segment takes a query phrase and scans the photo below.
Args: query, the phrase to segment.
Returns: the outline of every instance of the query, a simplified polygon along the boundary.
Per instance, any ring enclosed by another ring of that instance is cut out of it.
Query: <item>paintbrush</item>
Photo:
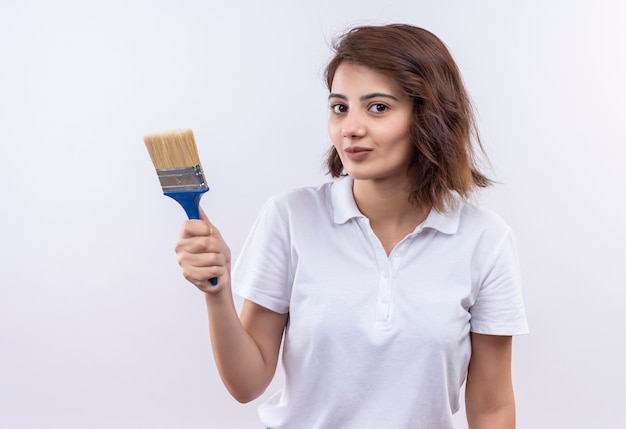
[[[157,173],[164,195],[173,198],[183,207],[189,219],[201,219],[199,205],[202,195],[210,189],[206,183],[192,130],[183,130],[154,134],[144,136],[144,141]],[[210,281],[213,285],[217,285],[218,278],[211,278]]]

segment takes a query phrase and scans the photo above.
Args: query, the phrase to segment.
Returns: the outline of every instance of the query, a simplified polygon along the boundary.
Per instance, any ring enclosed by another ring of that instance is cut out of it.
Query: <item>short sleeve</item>
[[[276,312],[283,314],[289,312],[289,304],[293,279],[291,258],[288,220],[285,212],[281,212],[274,197],[265,204],[252,227],[233,268],[232,277],[233,291],[243,298]]]
[[[471,331],[475,333],[494,335],[519,335],[528,333],[528,325],[522,295],[520,267],[513,232],[509,229],[494,254],[490,261],[485,261],[485,272],[481,277],[477,297],[470,310],[471,316]]]

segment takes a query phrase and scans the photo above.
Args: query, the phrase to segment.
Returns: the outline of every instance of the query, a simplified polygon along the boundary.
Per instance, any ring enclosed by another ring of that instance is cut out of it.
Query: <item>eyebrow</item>
[[[367,94],[361,97],[360,98],[361,101],[366,101],[375,98],[388,98],[396,101],[400,101],[394,96],[389,94],[383,93],[370,93],[372,94]],[[345,100],[349,99],[345,96],[341,94],[335,93],[330,93],[328,97],[329,100],[333,98],[337,98]]]

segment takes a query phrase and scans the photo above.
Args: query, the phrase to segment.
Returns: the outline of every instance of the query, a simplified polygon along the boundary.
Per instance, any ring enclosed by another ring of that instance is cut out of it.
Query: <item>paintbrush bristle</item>
[[[154,134],[144,136],[144,142],[154,165],[157,170],[164,169],[177,168],[200,165],[199,157],[192,130],[183,130]]]

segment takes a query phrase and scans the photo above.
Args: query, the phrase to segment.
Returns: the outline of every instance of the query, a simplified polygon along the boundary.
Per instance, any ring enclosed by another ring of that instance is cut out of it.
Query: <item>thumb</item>
[[[204,211],[202,207],[199,207],[199,211],[201,220],[205,221],[206,222],[210,223],[208,217]]]
[[[215,235],[219,237],[221,237],[221,235],[219,231],[215,226],[209,219],[207,215],[201,207],[199,208],[200,216],[201,220],[202,220],[208,224],[210,228],[210,232],[209,235]]]

